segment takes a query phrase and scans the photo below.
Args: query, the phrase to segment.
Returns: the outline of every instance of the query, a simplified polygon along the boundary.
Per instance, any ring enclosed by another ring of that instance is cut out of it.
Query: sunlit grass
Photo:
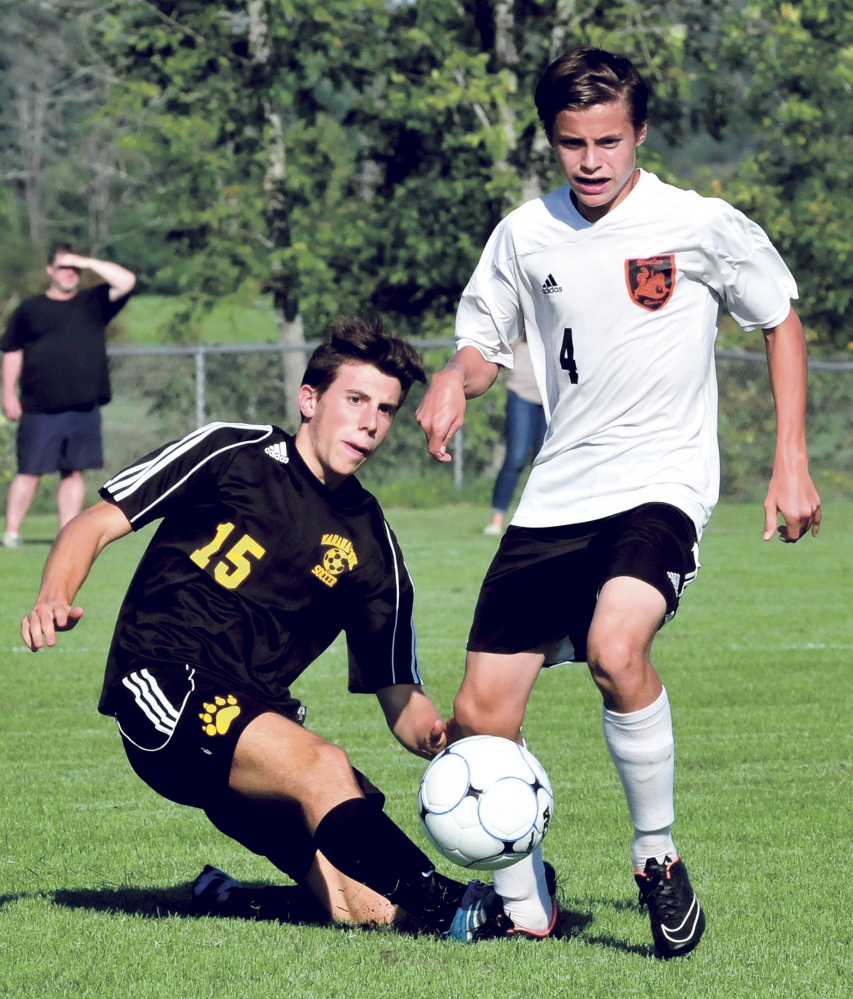
[[[850,810],[853,631],[849,609],[853,570],[853,507],[830,507],[821,536],[794,546],[761,542],[762,512],[758,507],[721,506],[701,546],[703,568],[677,616],[656,641],[655,657],[674,706],[678,758],[677,841],[709,914],[707,938],[691,958],[662,964],[650,958],[647,918],[638,911],[628,856],[629,826],[620,787],[600,737],[600,701],[582,665],[545,672],[534,692],[524,732],[551,774],[558,804],[545,849],[560,875],[561,937],[544,942],[496,941],[467,948],[396,934],[191,917],[186,884],[209,861],[245,880],[275,882],[277,871],[209,827],[201,814],[163,801],[134,777],[124,759],[113,724],[94,710],[114,615],[145,538],[129,538],[107,549],[81,594],[85,620],[52,651],[34,656],[22,650],[16,623],[33,599],[53,526],[48,518],[27,521],[27,547],[0,553],[4,616],[0,630],[0,787],[0,994],[18,997],[338,997],[607,997],[841,997],[850,994],[852,893],[845,873],[853,826]],[[448,507],[434,510],[387,510],[417,584],[419,643],[427,682],[443,712],[448,713],[462,669],[464,643],[480,580],[496,545],[481,533],[486,509]],[[308,705],[310,726],[347,747],[354,762],[388,793],[388,812],[421,842],[413,802],[422,764],[399,748],[384,727],[374,698],[347,695],[344,644],[340,641],[294,688]]]

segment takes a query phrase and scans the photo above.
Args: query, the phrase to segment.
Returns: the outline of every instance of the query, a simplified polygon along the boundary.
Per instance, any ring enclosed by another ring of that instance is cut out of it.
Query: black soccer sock
[[[337,869],[354,880],[362,883],[436,929],[445,932],[449,927],[467,886],[434,871],[432,862],[384,812],[379,811],[362,798],[354,798],[343,802],[331,809],[319,823],[314,836],[314,844]]]

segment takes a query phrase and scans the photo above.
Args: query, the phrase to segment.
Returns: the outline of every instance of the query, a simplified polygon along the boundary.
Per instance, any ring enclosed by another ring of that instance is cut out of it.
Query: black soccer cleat
[[[223,871],[210,865],[206,865],[202,871],[195,880],[192,886],[192,908],[195,913],[207,915],[222,914],[225,905],[229,897],[234,891],[243,888],[242,883],[231,877]]]
[[[672,860],[667,856],[661,864],[654,857],[647,860],[644,871],[634,873],[639,889],[639,905],[647,907],[657,956],[663,959],[667,959],[688,954],[698,945],[705,928],[705,914],[691,885],[685,865],[679,858]]]

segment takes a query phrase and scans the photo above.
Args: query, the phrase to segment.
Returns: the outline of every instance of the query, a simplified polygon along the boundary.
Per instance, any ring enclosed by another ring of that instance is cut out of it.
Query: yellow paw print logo
[[[210,736],[226,733],[234,719],[240,714],[241,709],[237,703],[237,699],[231,694],[226,697],[215,696],[214,703],[204,702],[203,706],[205,710],[199,716],[203,723],[203,731]]]

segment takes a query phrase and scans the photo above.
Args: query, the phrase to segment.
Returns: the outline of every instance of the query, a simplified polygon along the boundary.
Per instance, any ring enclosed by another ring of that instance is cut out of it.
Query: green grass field
[[[662,964],[651,957],[646,915],[639,912],[628,858],[629,826],[620,787],[601,739],[599,698],[581,665],[551,670],[537,684],[524,732],[551,775],[557,810],[545,847],[560,876],[561,921],[558,937],[541,943],[500,939],[467,948],[396,933],[192,917],[186,884],[209,861],[246,881],[276,882],[278,872],[207,826],[201,815],[160,799],[133,776],[125,762],[113,723],[95,712],[102,668],[118,603],[144,538],[130,538],[107,549],[82,592],[85,620],[54,649],[34,656],[22,649],[16,622],[32,603],[53,526],[48,518],[27,522],[27,547],[0,553],[3,598],[0,737],[2,877],[0,884],[0,996],[131,999],[330,997],[462,999],[557,997],[687,999],[702,997],[848,997],[853,979],[853,894],[847,869],[853,831],[851,775],[853,506],[830,507],[821,536],[794,546],[761,542],[762,513],[758,507],[722,506],[702,543],[703,571],[656,644],[656,659],[674,706],[678,752],[677,840],[708,912],[709,926],[703,945],[689,958]],[[448,712],[462,668],[464,640],[480,579],[495,545],[481,534],[484,509],[389,510],[418,588],[419,641],[426,679],[443,712]],[[345,693],[345,662],[341,640],[294,688],[309,706],[309,725],[348,748],[354,762],[388,793],[388,811],[421,843],[413,802],[423,764],[397,747],[382,724],[376,700]]]
[[[238,296],[224,296],[201,323],[199,331],[201,341],[211,343],[221,342],[228,343],[277,341],[279,333],[269,299],[259,296],[255,305]],[[162,330],[177,309],[181,300],[175,296],[141,294],[133,297],[115,322],[120,332],[119,342],[138,344],[163,344]]]

